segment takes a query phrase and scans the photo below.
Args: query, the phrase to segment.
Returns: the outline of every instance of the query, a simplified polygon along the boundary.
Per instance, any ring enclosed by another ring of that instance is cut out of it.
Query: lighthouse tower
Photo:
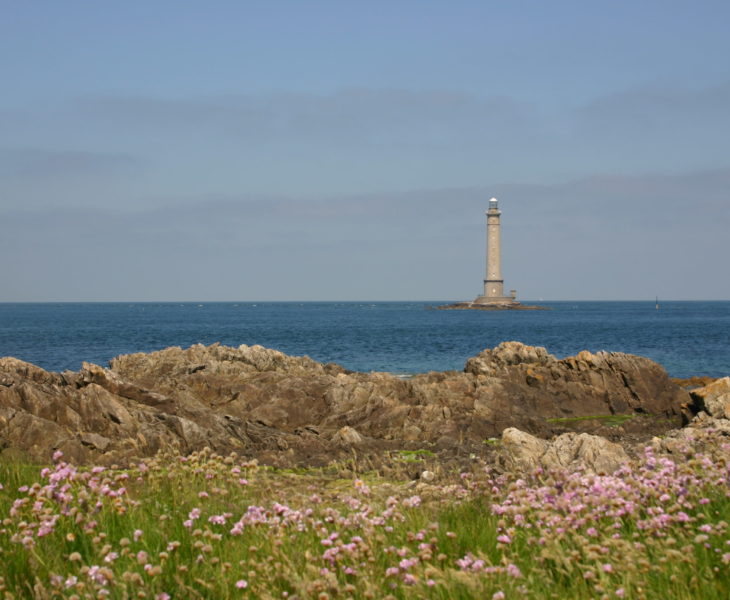
[[[489,208],[486,212],[487,222],[486,276],[484,280],[484,294],[475,299],[474,303],[481,304],[509,304],[516,303],[516,291],[511,291],[511,296],[505,296],[503,291],[504,283],[501,271],[500,224],[501,213],[496,197],[489,200]]]

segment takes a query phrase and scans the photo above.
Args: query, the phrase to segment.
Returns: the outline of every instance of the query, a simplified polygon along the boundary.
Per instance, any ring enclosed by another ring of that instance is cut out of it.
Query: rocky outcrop
[[[665,436],[652,438],[651,445],[655,451],[672,454],[685,454],[694,450],[718,447],[717,440],[722,439],[726,445],[718,445],[725,453],[730,445],[730,376],[715,380],[702,387],[694,389],[690,392],[693,403],[692,407],[697,414],[686,427],[668,432]]]
[[[730,419],[730,377],[724,377],[713,382],[703,387],[692,390],[690,394],[698,411],[703,411],[710,416],[720,419]]]
[[[498,460],[505,469],[517,472],[531,472],[538,468],[574,470],[578,468],[603,474],[610,474],[629,461],[629,456],[620,444],[610,442],[602,437],[588,434],[565,433],[550,441],[540,439],[514,428],[508,428],[502,434]]]
[[[512,398],[519,397],[520,405],[537,414],[564,416],[619,414],[634,412],[644,412],[656,415],[669,415],[682,410],[690,401],[688,394],[670,380],[662,367],[649,359],[622,353],[581,351],[578,355],[558,360],[543,348],[526,346],[516,342],[506,342],[494,349],[485,351],[467,361],[465,370],[483,381],[498,380],[503,391]]]
[[[51,373],[13,358],[0,359],[0,446],[22,449],[35,458],[46,461],[56,448],[76,462],[124,463],[169,447],[185,453],[207,446],[219,452],[235,451],[278,464],[324,464],[339,456],[398,448],[422,448],[467,455],[486,452],[485,440],[513,427],[544,437],[565,432],[565,421],[575,420],[571,429],[580,429],[587,417],[617,414],[639,414],[655,416],[653,434],[680,423],[684,407],[693,405],[688,393],[671,382],[661,367],[649,360],[625,354],[584,352],[560,361],[543,349],[508,342],[468,360],[464,372],[434,372],[403,379],[384,373],[354,373],[333,364],[322,364],[305,357],[292,357],[264,347],[196,346],[120,356],[111,361],[109,369],[86,363],[78,373]]]

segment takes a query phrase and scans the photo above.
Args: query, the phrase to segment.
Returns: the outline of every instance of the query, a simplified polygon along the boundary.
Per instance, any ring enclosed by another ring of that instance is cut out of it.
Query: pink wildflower
[[[508,574],[514,578],[518,578],[522,577],[522,574],[519,568],[515,565],[511,563],[506,568]]]
[[[417,494],[408,498],[403,499],[402,505],[409,508],[413,508],[418,507],[421,503],[421,499]]]
[[[497,537],[497,542],[504,544],[510,544],[512,540],[511,539],[508,535],[504,534]]]
[[[495,592],[492,597],[492,600],[504,600],[505,598],[505,594],[503,591],[499,590],[500,591]]]
[[[239,580],[235,583],[236,588],[240,589],[244,589],[248,587],[248,583],[246,580],[243,579]]]

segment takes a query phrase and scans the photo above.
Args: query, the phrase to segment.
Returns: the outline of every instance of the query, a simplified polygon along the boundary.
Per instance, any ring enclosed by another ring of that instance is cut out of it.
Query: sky
[[[405,0],[335,1],[39,0],[0,0],[0,301],[467,300],[481,294],[485,268],[485,214],[489,198],[497,196],[502,212],[502,269],[506,289],[516,289],[522,300],[730,299],[730,34],[730,3],[724,1],[464,1]]]

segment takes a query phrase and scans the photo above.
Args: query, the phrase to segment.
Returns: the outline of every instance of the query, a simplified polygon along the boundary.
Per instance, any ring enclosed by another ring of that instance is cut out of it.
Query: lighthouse
[[[516,303],[516,291],[512,290],[510,296],[504,296],[504,283],[501,270],[501,255],[500,222],[501,212],[496,198],[490,198],[489,207],[486,213],[487,234],[486,253],[486,272],[484,282],[483,294],[473,301],[477,304],[511,304]]]

